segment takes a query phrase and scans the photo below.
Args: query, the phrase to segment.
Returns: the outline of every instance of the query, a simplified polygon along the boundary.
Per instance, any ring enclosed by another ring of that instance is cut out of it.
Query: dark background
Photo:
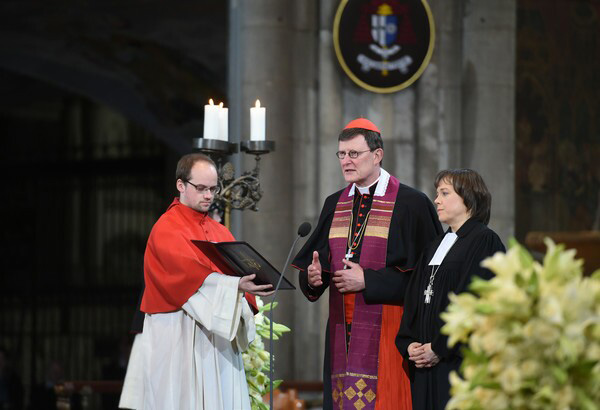
[[[209,97],[225,100],[227,64],[227,1],[118,1],[95,2],[55,2],[5,1],[0,3],[0,165],[2,174],[0,210],[3,224],[0,236],[0,403],[13,401],[14,407],[49,408],[53,383],[65,380],[122,379],[132,339],[129,328],[141,284],[143,251],[150,228],[174,197],[174,164],[181,154],[191,151],[191,139],[202,133],[203,107]],[[516,234],[521,242],[528,231],[589,230],[597,217],[600,186],[600,139],[599,28],[600,2],[596,0],[518,0],[515,177],[516,181]],[[114,408],[116,395],[103,400],[104,408]]]
[[[575,1],[519,0],[517,20],[517,59],[515,180],[516,196],[516,235],[521,242],[528,231],[570,231],[599,229],[600,203],[600,110],[600,1]]]
[[[143,278],[143,253],[150,228],[175,195],[174,183],[175,163],[181,154],[191,151],[192,138],[202,134],[203,108],[209,97],[224,99],[226,87],[227,1],[179,1],[166,3],[162,1],[46,2],[0,2],[0,166],[3,176],[0,209],[3,225],[0,236],[1,267],[0,284],[0,346],[4,349],[0,363],[0,403],[13,402],[13,408],[24,406],[37,409],[54,408],[53,384],[65,380],[112,380],[124,377],[132,338],[129,329]],[[116,408],[116,396],[103,398],[103,408]]]

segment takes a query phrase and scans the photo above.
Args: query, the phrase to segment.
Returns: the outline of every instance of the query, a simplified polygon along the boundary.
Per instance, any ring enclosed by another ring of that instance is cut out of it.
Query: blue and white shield
[[[396,40],[398,26],[397,23],[397,16],[393,15],[389,15],[371,14],[371,34],[374,41],[382,47],[388,47],[393,44]]]

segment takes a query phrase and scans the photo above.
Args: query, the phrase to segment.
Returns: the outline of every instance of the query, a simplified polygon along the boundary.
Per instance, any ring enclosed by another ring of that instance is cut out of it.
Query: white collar
[[[380,170],[380,175],[378,179],[373,183],[367,187],[360,187],[366,189],[367,189],[376,183],[378,184],[375,190],[374,196],[383,196],[385,195],[390,178],[390,174],[382,168]],[[361,190],[354,182],[350,190],[348,196],[350,197],[354,196],[355,189]]]
[[[451,248],[458,238],[456,234],[452,232],[447,232],[442,241],[436,250],[434,255],[428,265],[441,265],[445,257]]]

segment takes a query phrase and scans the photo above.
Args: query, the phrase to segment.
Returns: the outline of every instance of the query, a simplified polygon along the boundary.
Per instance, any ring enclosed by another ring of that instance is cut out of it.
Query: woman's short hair
[[[490,219],[491,203],[491,195],[482,177],[476,171],[469,169],[450,169],[440,171],[435,178],[435,188],[437,189],[440,183],[443,182],[453,185],[454,190],[462,199],[467,209],[470,213],[470,217],[475,219],[487,225]]]
[[[212,165],[215,169],[217,169],[216,165],[212,159],[208,156],[202,153],[191,153],[185,155],[181,157],[177,164],[176,171],[176,182],[179,178],[183,181],[188,181],[191,175],[191,171],[194,165],[198,162],[205,162]]]

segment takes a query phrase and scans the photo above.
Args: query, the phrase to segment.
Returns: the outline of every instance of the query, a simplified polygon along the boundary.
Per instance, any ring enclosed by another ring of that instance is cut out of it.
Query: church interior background
[[[232,212],[232,230],[238,239],[247,241],[280,267],[301,221],[315,223],[324,197],[344,186],[334,154],[339,130],[352,118],[364,115],[380,126],[385,143],[385,167],[403,182],[424,191],[433,199],[433,178],[439,169],[469,166],[483,173],[494,198],[491,224],[506,243],[511,236],[524,243],[529,232],[567,232],[598,231],[600,222],[600,77],[600,0],[549,0],[429,1],[437,29],[433,58],[421,78],[409,88],[392,94],[375,94],[357,87],[341,70],[333,53],[332,28],[337,0],[183,1],[168,4],[153,0],[142,2],[2,2],[0,17],[0,157],[4,178],[0,208],[4,217],[0,250],[4,264],[0,278],[0,345],[22,383],[24,407],[45,409],[52,384],[64,380],[122,380],[132,339],[129,329],[143,277],[142,262],[146,238],[153,224],[175,195],[173,176],[177,157],[192,150],[192,138],[202,135],[203,105],[211,98],[230,106],[230,138],[236,142],[248,138],[248,109],[258,97],[267,109],[267,139],[276,141],[276,150],[261,160],[261,184],[264,194],[257,211]],[[287,380],[316,381],[320,379],[327,305],[322,301],[311,304],[298,292],[281,301],[274,319],[292,328],[276,345],[276,376]],[[97,406],[114,409],[118,392],[95,398]],[[238,172],[252,167],[253,157],[236,156]],[[285,275],[297,283],[293,271]]]

